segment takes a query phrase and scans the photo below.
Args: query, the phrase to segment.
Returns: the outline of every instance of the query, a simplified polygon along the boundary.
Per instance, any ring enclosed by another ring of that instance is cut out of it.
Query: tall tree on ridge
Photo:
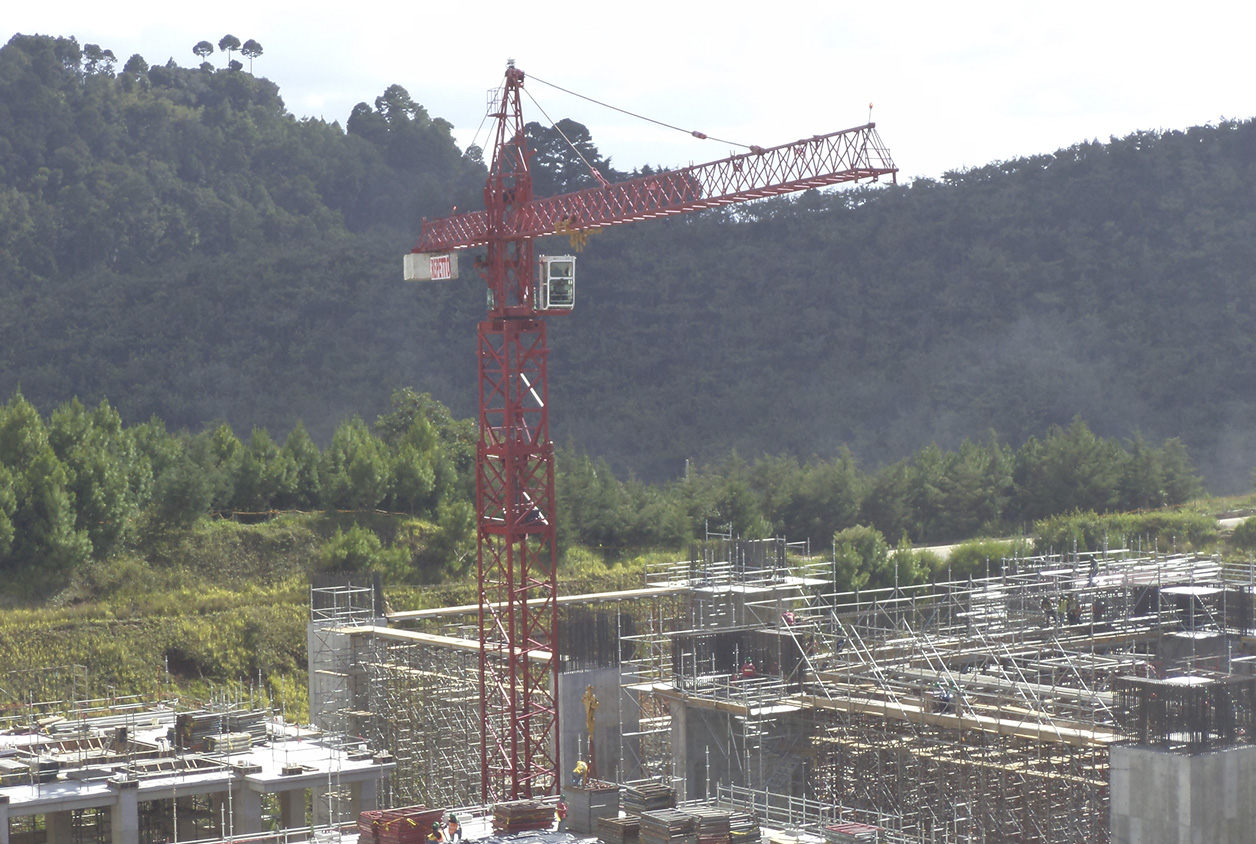
[[[242,45],[241,50],[242,54],[249,59],[249,71],[252,75],[252,59],[259,57],[263,54],[263,49],[259,42],[253,39],[249,39]]]
[[[228,67],[233,60],[233,51],[241,49],[241,43],[239,39],[233,35],[228,34],[223,36],[218,43],[218,49],[223,52],[226,52],[228,56]]]
[[[212,43],[206,40],[203,40],[194,45],[192,52],[201,59],[201,70],[212,69],[208,66],[207,57],[214,52],[214,47]]]

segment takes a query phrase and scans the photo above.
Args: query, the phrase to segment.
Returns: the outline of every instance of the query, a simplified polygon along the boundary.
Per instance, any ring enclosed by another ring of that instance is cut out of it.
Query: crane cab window
[[[574,306],[575,282],[574,268],[575,256],[541,256],[540,279],[537,289],[537,309],[542,310],[571,310]]]

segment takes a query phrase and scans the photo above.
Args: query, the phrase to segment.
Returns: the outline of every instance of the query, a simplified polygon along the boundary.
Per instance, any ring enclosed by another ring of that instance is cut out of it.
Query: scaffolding
[[[671,654],[663,634],[668,622],[683,605],[678,597],[671,595],[636,608],[632,614],[617,612],[617,627],[620,643],[620,758],[625,782],[650,781],[674,782],[671,747],[671,711],[665,694],[670,688],[671,672]]]
[[[729,784],[804,797],[893,817],[897,832],[924,840],[1039,842],[1087,842],[1107,840],[1108,748],[1119,739],[1113,684],[1120,678],[1147,678],[1233,663],[1227,643],[1251,628],[1250,587],[1223,581],[1216,560],[1177,557],[1088,561],[1048,557],[1005,561],[998,576],[903,589],[798,597],[788,625],[777,623],[778,641],[802,641],[801,684],[782,661],[770,680],[731,680],[724,671],[677,677],[677,694],[691,710],[721,709],[748,764],[724,769]],[[685,646],[677,661],[703,663],[704,637],[689,632],[676,638]],[[783,592],[785,585],[753,604],[771,607]],[[801,758],[805,781],[799,790],[796,770]],[[749,630],[741,640],[753,648]]]
[[[895,832],[920,840],[1040,842],[1090,842],[1107,840],[1108,750],[1120,739],[1115,683],[1121,678],[1154,678],[1173,673],[1237,668],[1232,642],[1252,630],[1252,585],[1228,580],[1217,560],[1182,556],[1131,558],[1115,552],[1099,558],[1048,556],[1001,561],[993,577],[860,593],[833,593],[822,564],[797,561],[785,572],[707,559],[674,566],[662,578],[688,585],[689,612],[669,614],[672,624],[636,649],[653,653],[672,651],[672,677],[655,677],[660,696],[686,709],[690,734],[724,732],[724,741],[697,739],[702,758],[690,761],[689,795],[698,799],[734,787],[884,815]],[[738,676],[736,666],[747,655],[756,658],[757,676]]]
[[[731,794],[764,795],[765,806],[832,806],[824,819],[870,819],[901,840],[1077,844],[1108,841],[1109,750],[1114,743],[1153,736],[1165,742],[1183,731],[1217,741],[1249,741],[1252,686],[1222,682],[1223,677],[1256,675],[1256,658],[1244,650],[1254,633],[1255,567],[1227,569],[1217,559],[1176,554],[1140,556],[1121,549],[1092,554],[1026,556],[993,562],[989,576],[914,586],[837,593],[833,561],[809,557],[807,548],[777,539],[754,543],[711,534],[686,560],[649,569],[643,590],[559,598],[567,606],[613,602],[620,690],[620,780],[658,780],[675,786],[682,800],[727,800]],[[451,622],[470,608],[400,614],[445,625],[437,633],[375,628],[355,651],[367,685],[372,741],[393,750],[398,765],[385,804],[461,805],[474,802],[478,734],[474,632]],[[1201,722],[1181,725],[1148,702],[1147,683],[1206,675],[1215,683],[1175,681],[1176,708]],[[568,658],[576,670],[608,658],[600,638],[593,655]],[[605,624],[591,610],[579,616],[583,637]]]
[[[371,634],[363,663],[371,715],[367,732],[372,746],[388,749],[397,764],[381,795],[381,805],[468,806],[480,801],[479,747],[481,738],[479,718],[478,644],[469,630],[456,637],[375,628]]]
[[[312,825],[316,827],[337,827],[357,820],[351,816],[353,802],[351,788],[341,781],[341,760],[364,745],[365,724],[373,714],[361,706],[367,688],[360,663],[360,646],[355,642],[376,624],[382,613],[378,578],[370,586],[347,576],[328,576],[313,585],[310,591],[310,621],[308,637],[308,661],[311,723],[324,733],[328,756],[326,781],[312,796]]]

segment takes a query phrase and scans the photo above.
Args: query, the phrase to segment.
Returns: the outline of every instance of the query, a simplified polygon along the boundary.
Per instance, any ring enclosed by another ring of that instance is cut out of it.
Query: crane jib
[[[883,176],[896,177],[897,169],[871,123],[857,127],[691,167],[657,173],[566,194],[521,203],[496,234],[508,238],[529,238],[592,227],[606,227],[639,220],[673,215],[750,200]],[[484,210],[425,222],[422,237],[414,252],[436,252],[485,244],[490,238],[489,218]]]

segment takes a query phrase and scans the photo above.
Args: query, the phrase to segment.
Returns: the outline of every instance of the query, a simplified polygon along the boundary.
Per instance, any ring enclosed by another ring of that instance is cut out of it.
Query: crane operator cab
[[[535,308],[540,311],[570,311],[574,308],[575,288],[575,275],[574,271],[575,257],[570,255],[540,256],[540,271],[535,290]]]

